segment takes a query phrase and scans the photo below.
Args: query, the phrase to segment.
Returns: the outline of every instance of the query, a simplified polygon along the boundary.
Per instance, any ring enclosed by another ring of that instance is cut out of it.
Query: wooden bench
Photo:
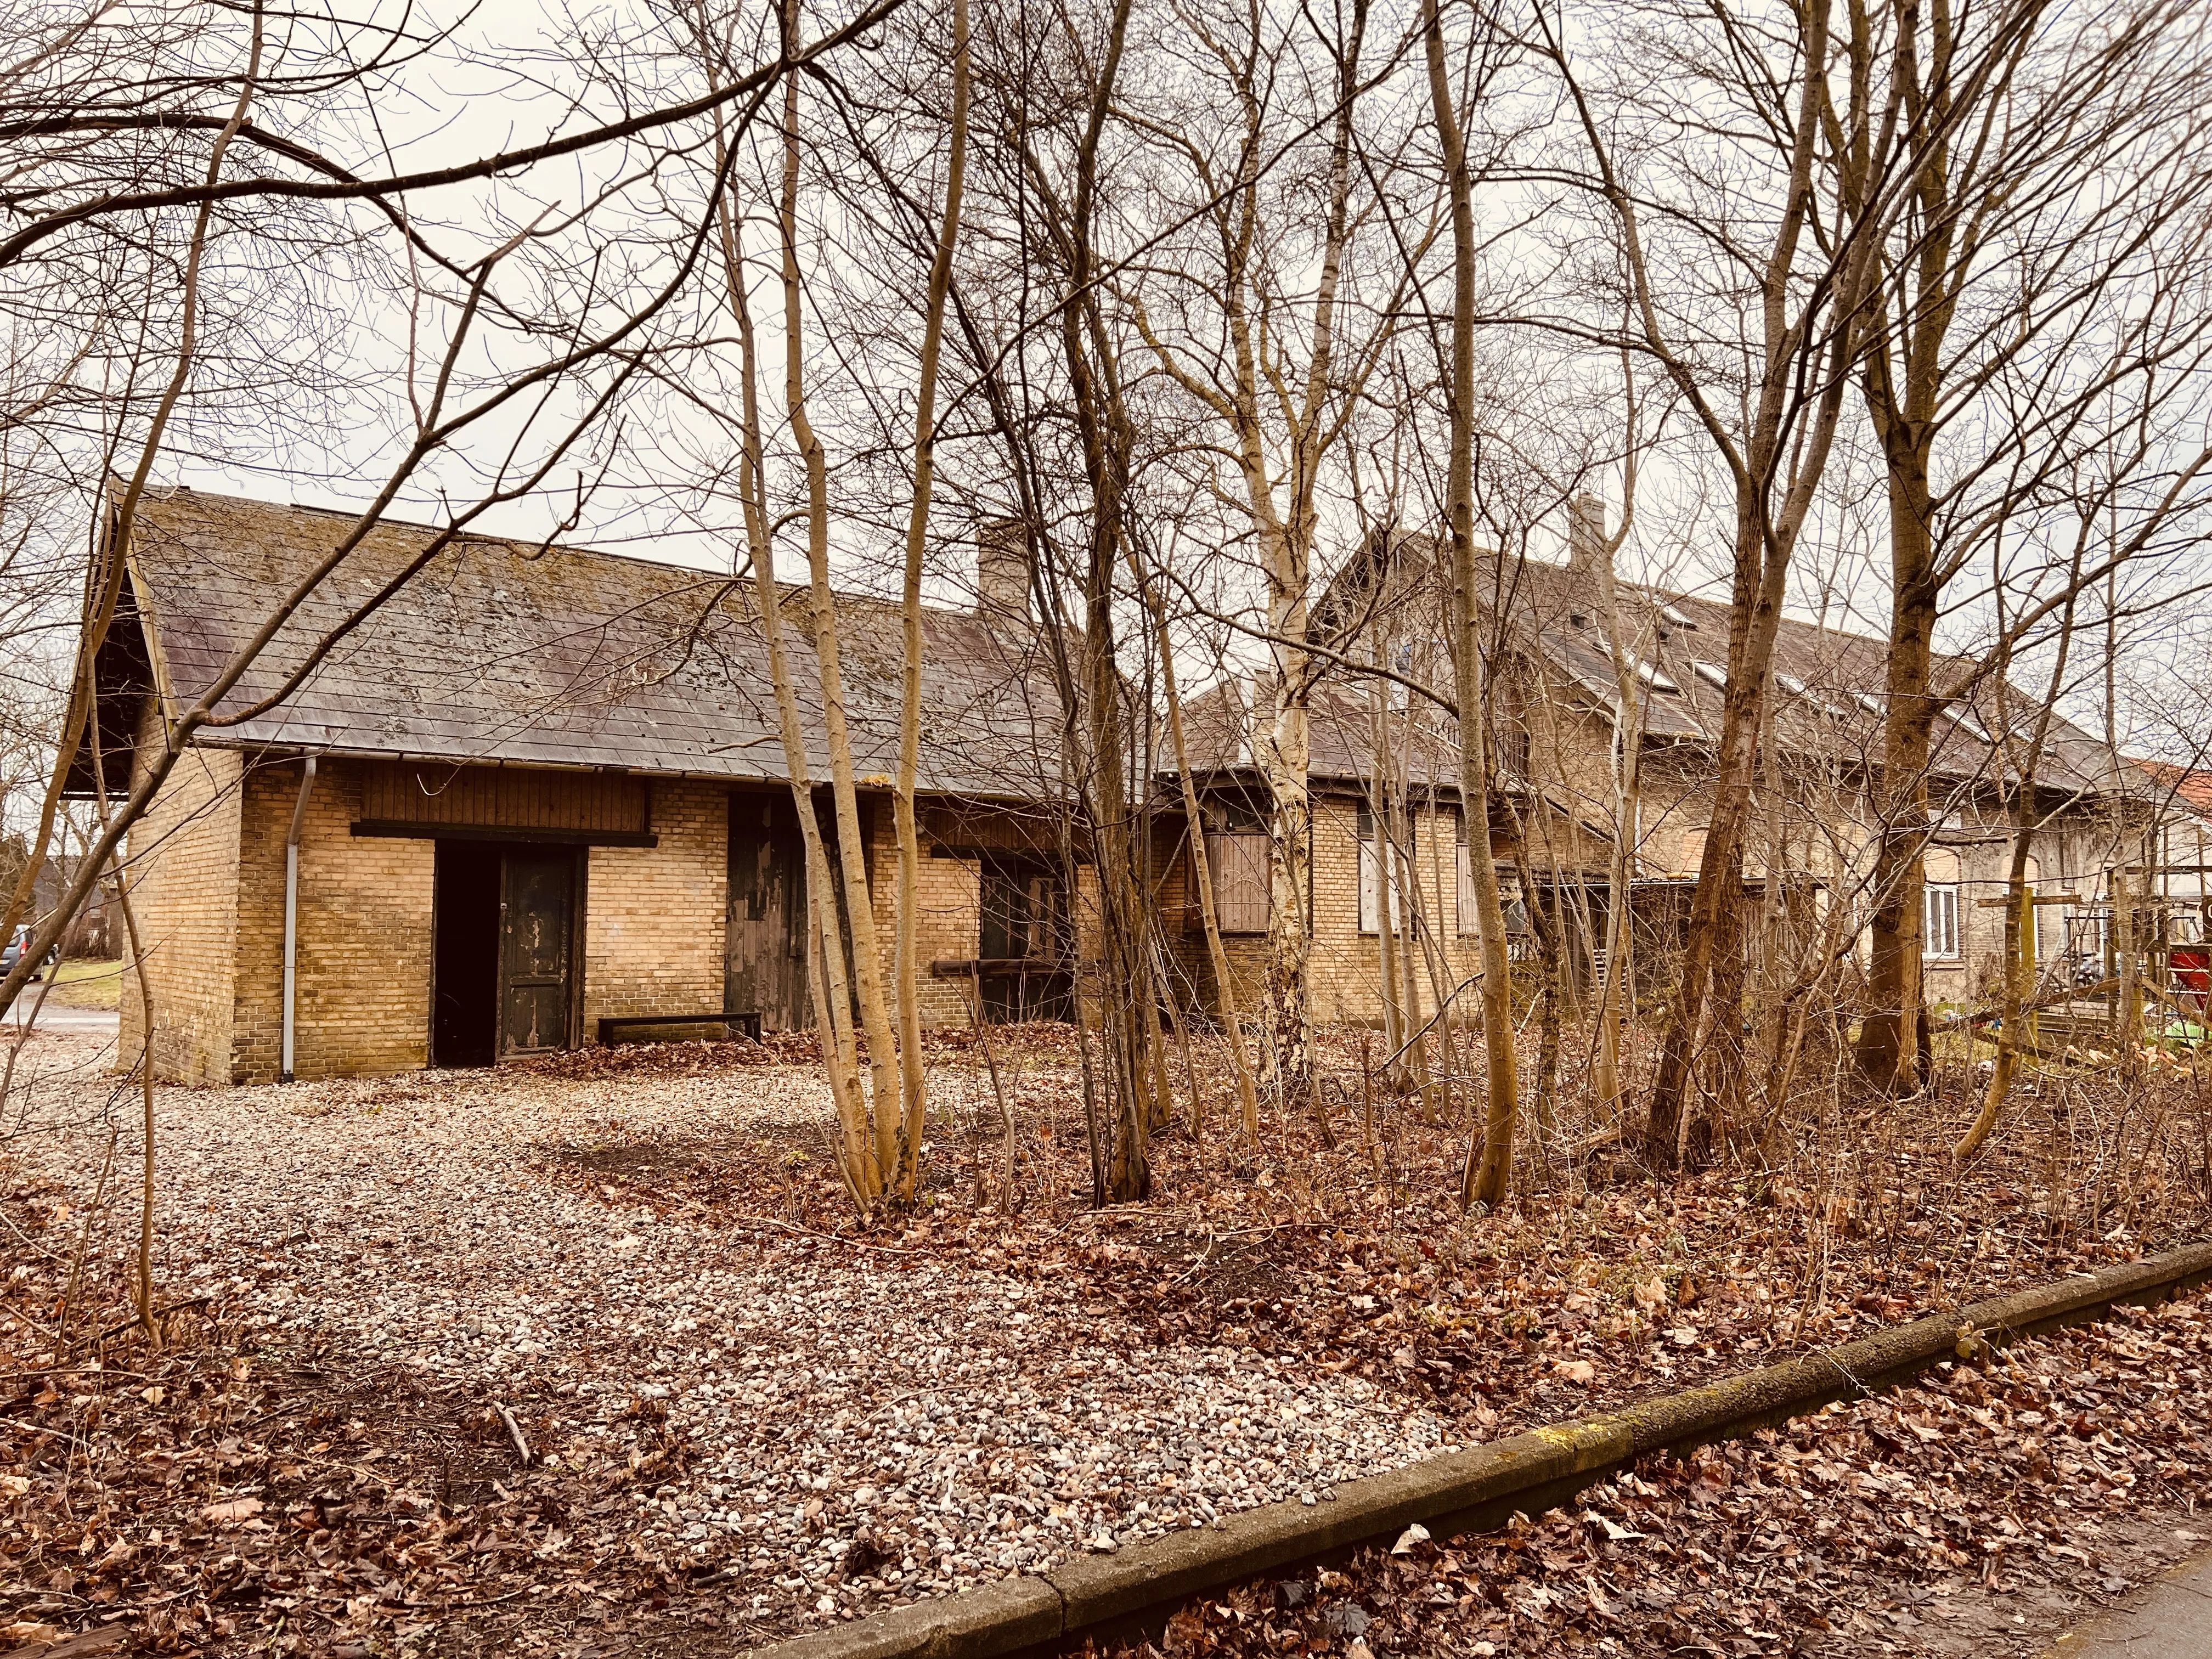
[[[758,1012],[726,1010],[697,1014],[633,1016],[599,1018],[597,1022],[598,1042],[603,1046],[612,1046],[617,1033],[635,1028],[719,1024],[733,1030],[741,1030],[756,1043],[763,1037],[762,1016]]]

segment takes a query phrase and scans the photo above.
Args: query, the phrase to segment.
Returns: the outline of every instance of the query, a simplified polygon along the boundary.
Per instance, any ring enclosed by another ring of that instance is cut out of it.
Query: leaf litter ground
[[[1149,1202],[1092,1212],[1072,1032],[1034,1028],[935,1041],[927,1204],[904,1227],[856,1231],[826,1162],[826,1094],[806,1044],[637,1046],[496,1071],[161,1095],[160,1290],[171,1341],[157,1357],[125,1330],[118,1270],[135,1213],[135,1107],[83,1038],[34,1038],[20,1066],[0,1208],[11,1231],[0,1431],[0,1651],[67,1638],[146,1652],[693,1654],[731,1650],[1282,1499],[1328,1503],[1336,1484],[1433,1451],[1727,1374],[1905,1317],[2147,1250],[2200,1230],[2200,1097],[2185,1077],[2118,1114],[2054,1081],[1963,1179],[1941,1157],[1962,1095],[1881,1116],[1814,1117],[1785,1161],[1661,1184],[1567,1125],[1528,1159],[1531,1189],[1511,1212],[1462,1218],[1453,1205],[1463,1132],[1352,1085],[1355,1037],[1330,1039],[1331,1108],[1244,1150],[1222,1133],[1163,1135]],[[1945,1580],[1850,1559],[1892,1481],[1893,1459],[1936,1441],[1839,1413],[1791,1438],[1650,1468],[1592,1502],[1613,1527],[1556,1516],[1501,1538],[1352,1565],[1336,1583],[1253,1587],[1170,1634],[1193,1650],[1516,1651],[1584,1638],[1617,1651],[1788,1651],[1790,1644],[1902,1642]],[[2176,1335],[2198,1377],[2129,1382],[2124,1334],[2078,1339],[2076,1396],[2112,1407],[2083,1443],[2122,1483],[2092,1514],[2061,1499],[2011,1525],[2083,1556],[2092,1595],[2136,1561],[2087,1520],[2170,1541],[2201,1470],[2202,1353]],[[1998,1453],[2082,1462],[2049,1413],[1962,1376],[1929,1393],[1991,1414]],[[1998,1522],[1953,1539],[1948,1575],[2001,1600],[2024,1546]],[[1187,1073],[1228,1122],[1220,1055],[1194,1042]],[[2062,1601],[2009,1598],[1996,1633],[2049,1626]],[[1953,1512],[1898,1500],[1895,1513],[1948,1526]],[[1661,1565],[1632,1584],[1606,1551]],[[1785,1560],[1817,1589],[1781,1593]]]

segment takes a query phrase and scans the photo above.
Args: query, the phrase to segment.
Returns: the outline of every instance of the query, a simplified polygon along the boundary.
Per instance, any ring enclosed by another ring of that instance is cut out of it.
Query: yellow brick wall
[[[961,975],[933,976],[929,964],[937,960],[966,961],[975,957],[980,945],[981,862],[933,854],[926,831],[916,878],[921,924],[918,942],[920,1015],[924,1026],[968,1026],[971,1021],[971,981]],[[875,797],[869,824],[871,896],[890,1011],[896,1018],[896,996],[894,974],[898,859],[895,817],[890,797]],[[1099,953],[1096,872],[1088,864],[1079,868],[1076,892],[1072,903],[1079,953],[1088,961]]]
[[[361,813],[362,763],[329,758],[320,763],[302,830],[300,850],[295,1075],[301,1078],[386,1074],[428,1064],[435,844],[427,840],[354,837],[350,827]],[[232,1076],[238,1082],[268,1082],[278,1076],[281,1042],[284,847],[301,782],[300,763],[290,760],[254,769],[246,781],[239,872],[240,896]]]
[[[1373,1023],[1382,1016],[1381,939],[1358,931],[1358,801],[1349,798],[1325,798],[1315,801],[1313,868],[1313,950],[1308,969],[1310,1009],[1316,1021]],[[1427,903],[1433,908],[1436,882],[1431,872],[1430,848],[1435,844],[1442,860],[1443,914],[1434,918],[1455,983],[1480,966],[1476,941],[1470,931],[1473,917],[1459,918],[1457,908],[1456,814],[1449,810],[1414,812],[1414,864]],[[1419,1006],[1425,1016],[1434,1011],[1436,995],[1421,946],[1409,940]]]
[[[583,1000],[585,1042],[596,1041],[595,1020],[603,1017],[719,1011],[723,1006],[727,893],[727,790],[716,783],[656,779],[651,799],[652,826],[659,842],[653,848],[591,848],[586,882]],[[649,1038],[673,1035],[673,1029],[638,1033]]]
[[[228,1083],[232,1030],[231,988],[237,929],[241,758],[235,751],[187,750],[128,838],[132,907],[144,956],[142,966],[155,1003],[154,1071],[163,1080],[192,1084]],[[126,974],[122,988],[119,1056],[123,1064],[134,1064],[145,1041],[141,988],[136,971]]]
[[[932,975],[929,964],[935,960],[965,960],[974,957],[979,945],[980,862],[932,854],[925,836],[922,857],[917,867],[917,898],[920,909],[918,990],[920,1018],[925,1026],[966,1026],[970,1021],[968,980]],[[870,826],[872,908],[893,1018],[897,1017],[895,966],[898,858],[895,816],[890,799],[878,800]]]
[[[296,759],[249,768],[232,751],[198,749],[187,755],[137,834],[138,908],[157,1006],[156,1067],[164,1079],[198,1083],[274,1081],[280,1066],[284,848],[301,774]],[[428,1064],[435,854],[433,840],[353,836],[365,775],[359,763],[326,758],[319,767],[301,841],[296,1076],[389,1074]],[[653,790],[653,848],[589,848],[583,948],[585,1041],[599,1017],[719,1009],[724,989],[727,868],[727,792],[719,785],[663,780]],[[967,1024],[966,980],[928,975],[931,960],[971,958],[976,951],[979,867],[973,860],[925,856],[920,867],[921,1014],[926,1024]],[[895,939],[896,845],[886,799],[868,815],[874,912],[887,975]],[[1075,901],[1082,945],[1095,956],[1095,873],[1085,869]],[[125,1053],[138,1040],[135,982],[125,994]]]
[[[1380,937],[1358,931],[1358,799],[1325,795],[1314,800],[1311,871],[1312,946],[1307,967],[1310,1011],[1316,1022],[1375,1023],[1382,1015]],[[1456,813],[1450,807],[1414,813],[1416,868],[1455,982],[1476,971],[1480,958],[1474,934],[1462,932],[1457,904]],[[1238,1012],[1249,1021],[1263,1016],[1267,982],[1268,943],[1264,934],[1228,934],[1222,939]],[[1218,1015],[1221,1004],[1195,901],[1167,912],[1188,915],[1188,925],[1176,938],[1177,963],[1200,990],[1205,1008]],[[1408,941],[1423,1015],[1433,1011],[1436,994],[1424,949]],[[1163,896],[1179,902],[1182,882],[1178,876]],[[1432,872],[1429,856],[1433,845],[1441,860],[1440,872]],[[1443,886],[1441,915],[1435,914],[1437,873]]]

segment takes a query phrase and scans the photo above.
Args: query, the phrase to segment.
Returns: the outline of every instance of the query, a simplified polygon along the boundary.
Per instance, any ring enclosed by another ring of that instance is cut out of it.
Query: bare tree
[[[1486,1110],[1478,1146],[1468,1160],[1462,1197],[1496,1206],[1508,1193],[1520,1100],[1510,952],[1496,869],[1488,845],[1494,769],[1487,695],[1483,601],[1474,533],[1474,357],[1477,260],[1472,174],[1437,0],[1427,0],[1423,22],[1429,89],[1450,204],[1453,295],[1447,405],[1449,418],[1445,500],[1450,550],[1450,629],[1459,729],[1462,809],[1468,822],[1482,976],[1480,994],[1487,1075]]]
[[[1547,12],[1538,9],[1536,28],[1560,75],[1583,140],[1583,161],[1565,170],[1601,207],[1624,277],[1626,328],[1568,325],[1568,331],[1648,357],[1664,375],[1729,478],[1735,500],[1727,684],[1711,811],[1644,1136],[1648,1154],[1664,1164],[1681,1155],[1692,1061],[1703,1042],[1733,1048],[1739,1016],[1717,999],[1729,973],[1723,942],[1735,935],[1760,714],[1795,549],[1811,511],[1842,418],[1860,316],[1899,196],[1893,172],[1905,116],[1904,77],[1859,65],[1838,107],[1831,78],[1850,69],[1832,32],[1832,8],[1818,0],[1768,30],[1733,9],[1666,15],[1616,38],[1615,52],[1636,54],[1603,106],[1566,51]],[[1690,154],[1674,114],[1686,88],[1731,115],[1711,128],[1711,143],[1750,165],[1724,189]],[[1863,150],[1869,187],[1860,200],[1832,208],[1819,191],[1822,148]],[[1646,102],[1634,87],[1664,88],[1665,109]],[[1670,72],[1653,76],[1654,54]]]
[[[1232,469],[1257,555],[1271,670],[1261,751],[1270,800],[1269,1059],[1276,1097],[1288,1107],[1304,1105],[1312,1087],[1306,969],[1311,939],[1307,900],[1311,840],[1310,698],[1322,668],[1305,647],[1326,469],[1386,350],[1407,280],[1403,274],[1370,297],[1355,287],[1353,239],[1373,214],[1374,182],[1358,124],[1367,75],[1368,0],[1356,0],[1330,28],[1310,11],[1278,18],[1259,9],[1190,7],[1181,13],[1193,51],[1188,108],[1175,115],[1132,114],[1131,118],[1187,170],[1192,202],[1171,201],[1164,212],[1178,258],[1151,253],[1141,281],[1128,283],[1136,327],[1163,371],[1222,435],[1196,447]],[[1280,88],[1303,82],[1298,58],[1310,31],[1322,63],[1310,78],[1326,103],[1314,112],[1282,110]],[[1308,177],[1295,122],[1327,135]],[[1318,221],[1310,240],[1295,228],[1306,217]],[[1233,102],[1228,120],[1218,103],[1224,87]]]
[[[1946,595],[1974,556],[1975,522],[2021,492],[2023,477],[2081,447],[2087,377],[2067,388],[2063,378],[2094,329],[2100,351],[2106,300],[2170,257],[2205,185],[2196,156],[2203,120],[2188,88],[2204,72],[2195,32],[2169,9],[2111,9],[2060,20],[2039,0],[2019,0],[1987,14],[1899,5],[1869,14],[1851,33],[1848,53],[1861,76],[1894,49],[1911,126],[1897,171],[1908,187],[1865,313],[1860,389],[1885,467],[1891,608],[1869,988],[1856,1060],[1877,1086],[1909,1092],[1922,1079],[1927,1037],[1921,982],[1921,902],[1931,738],[1942,708],[1934,680],[1935,639]],[[1831,146],[1824,155],[1847,202],[1876,189],[1864,150]],[[2017,373],[2043,380],[2045,394],[2022,406],[2006,398],[2008,424],[1990,419],[1991,391]],[[2172,351],[2172,335],[2130,342],[2132,350]]]

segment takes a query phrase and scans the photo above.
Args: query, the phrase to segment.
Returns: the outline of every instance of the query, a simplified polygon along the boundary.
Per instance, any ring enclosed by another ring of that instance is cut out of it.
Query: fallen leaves
[[[1471,1441],[1654,1395],[2146,1248],[2193,1218],[2175,1196],[2148,1208],[2112,1182],[2142,1162],[2084,1140],[2080,1177],[2034,1154],[1929,1181],[1915,1174],[1903,1119],[1844,1127],[1845,1154],[1771,1185],[1728,1167],[1662,1184],[1612,1157],[1474,1219],[1449,1202],[1463,1127],[1393,1111],[1370,1146],[1340,1113],[1333,1146],[1301,1118],[1263,1156],[1176,1133],[1158,1139],[1152,1202],[1089,1212],[1072,1034],[994,1033],[1015,1122],[1003,1144],[989,1086],[955,1068],[935,1073],[927,1211],[897,1234],[856,1231],[819,1142],[820,1078],[745,1044],[627,1048],[483,1076],[299,1086],[262,1109],[314,1124],[332,1180],[319,1209],[283,1208],[273,1177],[223,1217],[252,1245],[206,1263],[222,1290],[193,1347],[159,1364],[29,1351],[18,1409],[37,1431],[0,1449],[36,1540],[41,1617],[78,1623],[129,1609],[149,1652],[222,1651],[328,1620],[331,1653],[389,1651],[428,1621],[457,1655],[646,1640],[645,1624],[712,1620],[732,1648],[1023,1566],[999,1551],[1121,1550],[1170,1516],[1188,1525],[1206,1457],[1236,1471],[1237,1498],[1297,1493],[1315,1423],[1285,1404],[1318,1401],[1403,1457],[1447,1435]],[[2142,1433],[2203,1420],[2203,1400],[2182,1383],[2110,1420],[2078,1399],[2094,1382],[1896,1417],[1761,1449],[1756,1472],[1722,1454],[1646,1468],[1491,1550],[1406,1537],[1396,1581],[1319,1574],[1309,1623],[1247,1601],[1239,1627],[1389,1655],[1451,1650],[1434,1633],[1464,1625],[1468,1654],[1634,1626],[1697,1652],[1826,1629],[1873,1652],[1935,1579],[1870,1577],[1891,1557],[1978,1584],[2051,1545],[2108,1559],[2052,1564],[2112,1578],[2107,1545],[2033,1525],[1950,1531],[1945,1474],[1911,1473],[1983,1430],[1999,1437],[1974,1451],[2014,1483],[2133,1506],[2194,1489],[2198,1453],[2178,1440],[2141,1462]],[[1006,1424],[1017,1395],[1099,1400],[1103,1455],[1069,1421],[1035,1443],[948,1438],[881,1382],[884,1358],[964,1344],[945,1378],[908,1390],[974,1424]],[[450,1200],[461,1228],[514,1204],[567,1230],[527,1264],[491,1230],[450,1253],[422,1218]],[[758,1267],[780,1300],[769,1329],[741,1322],[694,1271],[720,1259]],[[256,1109],[252,1091],[170,1097],[168,1121],[227,1122]],[[40,1265],[5,1291],[25,1320],[50,1320],[60,1279]],[[1223,1397],[1259,1379],[1249,1403],[1162,1431],[1169,1404]],[[906,1460],[957,1446],[965,1462],[899,1496]],[[1768,1588],[1811,1575],[1817,1594],[1709,1599],[1765,1569]],[[46,1191],[10,1214],[34,1238],[63,1211]],[[988,1515],[936,1510],[949,1474]],[[369,1352],[404,1291],[414,1328]],[[756,1489],[746,1463],[793,1472],[785,1490]],[[735,1425],[708,1461],[696,1436],[707,1421]],[[805,1460],[825,1437],[850,1445],[850,1463]],[[1881,1559],[1820,1578],[1864,1539]],[[596,1407],[556,1393],[561,1377],[604,1390]],[[1914,1108],[1940,1139],[1943,1100]],[[2095,1212],[2104,1237],[2064,1223]]]
[[[1376,1650],[1435,1659],[1598,1650],[1647,1659],[1674,1654],[1801,1653],[2020,1656],[2045,1654],[2072,1605],[2120,1595],[2204,1543],[2201,1532],[2173,1523],[2212,1494],[2212,1310],[2197,1299],[1999,1350],[1984,1369],[1948,1364],[1911,1387],[1681,1457],[1656,1457],[1585,1492],[1580,1510],[1519,1518],[1497,1532],[1367,1551],[1310,1595],[1306,1581],[1254,1582],[1176,1620],[1168,1651],[1195,1659],[1318,1650],[1346,1630],[1352,1613]],[[2088,1455],[2041,1455],[2056,1434]]]

